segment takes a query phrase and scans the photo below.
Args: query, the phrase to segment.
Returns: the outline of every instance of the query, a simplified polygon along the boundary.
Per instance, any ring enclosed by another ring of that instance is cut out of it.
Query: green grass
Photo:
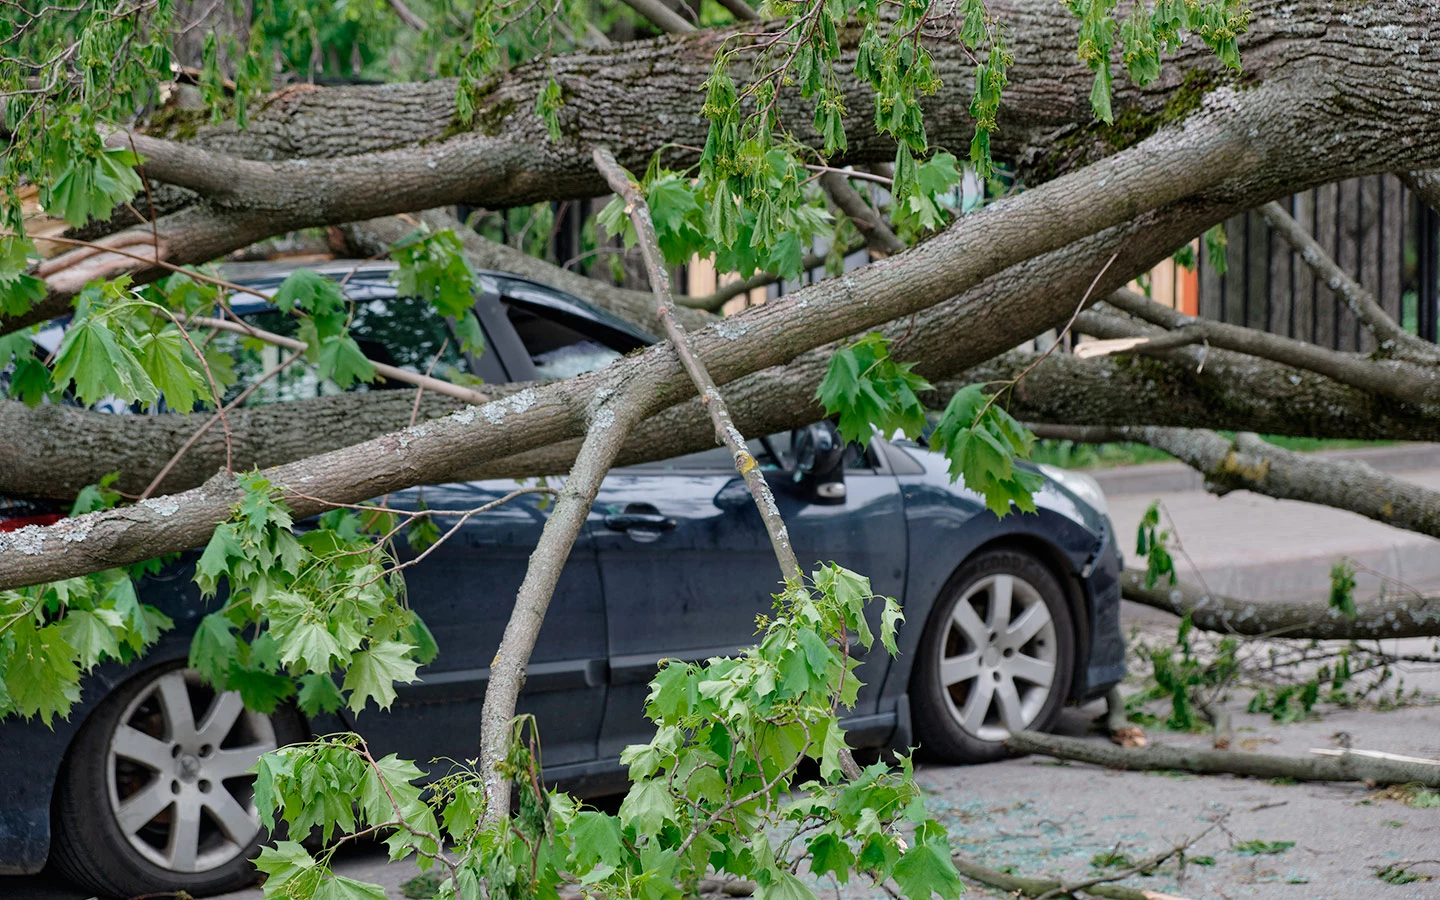
[[[1087,444],[1064,440],[1047,440],[1038,440],[1030,457],[1034,462],[1069,469],[1086,469],[1107,468],[1173,460],[1172,455],[1141,443],[1115,443]],[[1346,439],[1323,439],[1275,435],[1265,435],[1265,440],[1281,448],[1297,452],[1313,452],[1319,450],[1339,450],[1392,445],[1392,441],[1370,441]],[[1222,432],[1223,436],[1233,438],[1233,432]]]

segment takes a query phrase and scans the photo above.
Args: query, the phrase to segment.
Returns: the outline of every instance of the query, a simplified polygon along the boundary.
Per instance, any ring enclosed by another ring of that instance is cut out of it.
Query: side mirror
[[[823,421],[793,432],[792,443],[794,464],[791,473],[791,482],[801,496],[810,502],[822,504],[839,504],[845,501],[844,464],[845,444],[833,423]]]

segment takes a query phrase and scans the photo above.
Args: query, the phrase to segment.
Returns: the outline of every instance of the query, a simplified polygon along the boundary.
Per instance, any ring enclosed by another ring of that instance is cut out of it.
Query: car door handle
[[[611,530],[625,532],[635,529],[651,531],[673,530],[677,525],[677,520],[657,513],[623,513],[607,515],[604,520],[606,527]]]

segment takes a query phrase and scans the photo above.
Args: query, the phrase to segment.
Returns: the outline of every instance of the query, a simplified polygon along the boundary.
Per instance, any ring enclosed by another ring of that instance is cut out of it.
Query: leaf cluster
[[[878,638],[892,654],[902,614],[894,600],[874,597],[867,579],[832,564],[816,569],[808,585],[790,585],[777,597],[773,616],[762,618],[758,643],[738,657],[713,659],[697,664],[666,660],[652,683],[645,712],[658,728],[650,743],[628,747],[623,756],[633,783],[616,815],[582,807],[566,795],[539,787],[539,753],[532,720],[518,719],[504,770],[519,786],[520,805],[514,818],[487,822],[484,786],[470,767],[458,764],[425,795],[415,786],[420,770],[391,757],[374,763],[353,735],[282,750],[260,762],[256,803],[296,828],[345,829],[388,826],[392,859],[417,853],[424,869],[443,835],[453,860],[437,890],[440,897],[555,898],[564,881],[575,881],[588,896],[621,896],[652,900],[678,900],[709,870],[755,880],[759,896],[780,900],[814,900],[814,892],[798,873],[803,865],[816,877],[893,879],[908,900],[954,899],[962,889],[944,828],[928,817],[908,759],[894,772],[877,762],[847,782],[838,760],[844,744],[836,711],[854,700],[860,685],[849,650],[851,635],[865,648]],[[341,896],[327,867],[328,850],[315,857],[298,844],[283,843],[261,855],[267,898]],[[818,763],[820,780],[799,782],[796,774],[805,759]],[[881,603],[877,620],[866,607],[873,599]]]

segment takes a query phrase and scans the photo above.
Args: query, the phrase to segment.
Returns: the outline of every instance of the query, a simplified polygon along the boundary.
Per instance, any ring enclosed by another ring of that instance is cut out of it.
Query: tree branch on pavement
[[[1163,450],[1191,466],[1203,476],[1206,490],[1220,496],[1234,490],[1246,490],[1276,498],[1314,503],[1352,512],[1392,526],[1440,538],[1440,492],[1380,472],[1362,461],[1337,459],[1287,450],[1265,441],[1254,433],[1241,432],[1232,440],[1207,429],[1165,428],[1149,426],[1119,427],[1050,432],[1048,436],[1099,442],[1138,442]]]
[[[1064,883],[1054,879],[1020,876],[993,870],[957,856],[953,856],[952,861],[961,876],[992,888],[997,888],[1009,895],[1036,898],[1062,887]],[[1111,884],[1097,883],[1082,891],[1086,894],[1111,900],[1185,900],[1152,891]],[[1073,894],[1060,894],[1059,897],[1073,897]]]
[[[1005,741],[1009,747],[1021,753],[1037,753],[1060,759],[1074,760],[1128,771],[1177,770],[1208,774],[1228,774],[1258,778],[1289,778],[1298,781],[1341,782],[1358,781],[1379,785],[1420,784],[1430,788],[1440,788],[1440,766],[1402,762],[1350,754],[1334,757],[1295,757],[1158,744],[1140,748],[1122,748],[1108,743],[1029,731],[1018,731]]]
[[[1125,599],[1181,616],[1189,616],[1195,628],[1205,631],[1241,636],[1312,640],[1358,640],[1440,636],[1440,598],[1414,595],[1388,596],[1356,603],[1357,615],[1352,621],[1322,598],[1307,601],[1247,600],[1215,594],[1184,581],[1145,588],[1146,573],[1128,568],[1121,577],[1122,595]]]

